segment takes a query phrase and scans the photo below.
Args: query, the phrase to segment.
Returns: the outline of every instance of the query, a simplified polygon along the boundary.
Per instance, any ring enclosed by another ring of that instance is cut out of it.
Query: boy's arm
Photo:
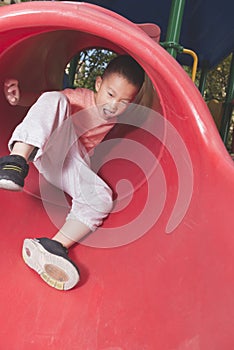
[[[10,105],[14,106],[18,105],[23,106],[30,106],[34,103],[36,102],[40,95],[40,93],[31,92],[29,93],[25,93],[21,94],[19,87],[18,80],[14,79],[6,79],[4,83],[4,93],[7,100]]]

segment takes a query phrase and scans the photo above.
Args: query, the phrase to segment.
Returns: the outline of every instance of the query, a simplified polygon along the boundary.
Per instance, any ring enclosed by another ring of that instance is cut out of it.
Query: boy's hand
[[[20,100],[20,92],[18,84],[18,81],[15,79],[6,79],[4,83],[4,93],[6,98],[10,105],[14,106],[18,104]]]

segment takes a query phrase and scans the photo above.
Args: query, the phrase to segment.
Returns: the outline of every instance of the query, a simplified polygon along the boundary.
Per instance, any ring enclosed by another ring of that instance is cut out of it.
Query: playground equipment
[[[27,91],[36,90],[61,89],[64,68],[77,51],[92,47],[100,47],[132,55],[145,69],[155,88],[156,93],[150,127],[146,125],[131,129],[128,135],[110,150],[110,155],[105,155],[107,161],[102,168],[103,175],[118,193],[118,184],[132,188],[131,197],[118,201],[115,212],[109,216],[102,228],[80,245],[72,249],[71,256],[80,266],[82,279],[77,288],[68,292],[60,292],[43,284],[36,274],[27,268],[20,257],[22,241],[25,237],[52,236],[57,229],[44,207],[38,183],[38,175],[32,166],[25,191],[21,193],[0,192],[1,207],[1,323],[0,342],[1,348],[23,350],[27,349],[136,350],[183,350],[232,349],[234,342],[233,330],[234,322],[234,278],[233,196],[234,174],[233,163],[221,140],[209,111],[200,94],[189,77],[175,60],[137,25],[114,13],[97,6],[83,3],[32,2],[0,8],[0,67],[1,87],[6,78],[13,77],[18,79],[23,90]],[[8,140],[12,131],[26,113],[25,108],[8,106],[1,89],[0,101],[1,105],[1,155],[6,153]],[[126,153],[132,144],[146,149],[149,161],[144,162],[140,151],[132,161],[122,152],[122,159],[115,151],[121,148],[122,142]],[[63,215],[61,207],[51,202],[51,209],[57,218]]]

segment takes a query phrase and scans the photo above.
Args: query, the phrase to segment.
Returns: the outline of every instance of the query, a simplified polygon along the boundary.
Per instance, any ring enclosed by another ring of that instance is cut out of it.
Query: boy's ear
[[[96,92],[98,92],[101,86],[103,80],[101,76],[97,76],[96,79],[95,84],[95,88]]]

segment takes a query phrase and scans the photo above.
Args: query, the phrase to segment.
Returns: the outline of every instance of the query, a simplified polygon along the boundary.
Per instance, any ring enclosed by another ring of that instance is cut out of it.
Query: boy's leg
[[[10,139],[8,144],[11,152],[15,142],[21,142],[28,145],[32,145],[38,149],[34,159],[29,159],[32,160],[36,159],[43,154],[45,146],[48,140],[56,128],[60,127],[69,114],[69,104],[67,99],[62,93],[58,92],[46,92],[40,96],[36,103],[30,108],[27,114],[23,120],[15,129]]]
[[[67,220],[57,233],[53,237],[52,239],[57,241],[61,243],[64,247],[68,249],[73,245],[80,241],[83,238],[90,232],[90,228],[86,225],[80,221],[76,219],[77,220]]]
[[[32,107],[23,122],[16,129],[10,141],[10,145],[17,141],[32,145],[38,149],[35,159],[35,164],[41,173],[46,177],[48,181],[61,188],[73,198],[72,208],[67,221],[64,225],[65,231],[60,230],[54,239],[26,239],[23,248],[23,256],[27,264],[32,268],[37,271],[46,282],[56,288],[61,289],[70,289],[79,281],[79,272],[75,265],[68,257],[66,248],[62,245],[64,238],[60,237],[66,232],[67,241],[66,245],[70,246],[72,242],[76,242],[90,231],[95,229],[110,212],[112,205],[112,200],[111,191],[108,187],[96,174],[92,172],[87,163],[83,160],[83,156],[73,157],[75,153],[76,145],[74,145],[75,138],[73,129],[69,127],[64,129],[66,134],[67,130],[70,136],[57,138],[55,129],[62,125],[68,114],[68,104],[66,99],[61,93],[48,93],[41,96],[37,103]],[[67,233],[67,226],[70,222],[75,223],[74,230],[70,228]],[[62,171],[65,157],[68,160],[64,167],[66,171]],[[48,146],[47,139],[53,134],[51,141]],[[54,160],[56,159],[58,169],[54,169]],[[60,148],[57,147],[56,140],[60,140]],[[77,174],[80,183],[77,187]],[[68,140],[69,144],[65,145],[64,140]],[[68,152],[71,157],[66,157]],[[73,152],[68,151],[71,147]],[[55,239],[63,241],[60,243]],[[59,270],[61,274],[56,274]],[[67,243],[70,239],[71,243]]]
[[[0,188],[12,190],[21,190],[24,184],[24,179],[27,175],[28,171],[28,160],[39,159],[43,154],[47,141],[56,128],[60,127],[69,115],[69,104],[66,98],[63,94],[56,92],[44,93],[31,108],[21,124],[16,127],[9,142],[9,147],[11,151],[11,155],[0,158]],[[37,271],[48,284],[58,289],[71,289],[79,280],[79,271],[75,264],[69,259],[67,249],[58,241],[45,238],[35,239],[36,240],[26,239],[23,248],[23,257],[28,265]],[[19,174],[17,180],[15,174]],[[40,160],[37,162],[40,166]]]
[[[28,161],[32,155],[34,156],[36,150],[36,154],[35,158],[39,157],[43,152],[46,142],[55,129],[60,126],[69,114],[69,105],[67,99],[62,93],[56,92],[49,92],[42,95],[35,104],[31,107],[23,121],[16,127],[9,142],[9,147],[11,151],[11,155],[0,158],[0,188],[17,191],[22,190],[24,183],[24,179],[28,173]]]
[[[10,155],[19,155],[23,157],[28,163],[28,160],[30,156],[35,148],[33,145],[28,144],[21,142],[15,142],[13,145]]]
[[[55,164],[52,170],[48,173],[49,160],[59,158],[56,152],[63,153],[63,150],[59,150],[59,145],[55,148],[55,139],[52,145],[48,147],[48,154],[44,153],[45,160],[40,159],[40,164],[42,172],[46,171],[46,177],[49,182],[55,184],[62,189],[72,197],[72,205],[71,210],[64,225],[50,241],[50,252],[40,240],[26,239],[23,248],[23,256],[26,263],[42,277],[45,282],[54,287],[60,289],[69,289],[75,286],[79,279],[79,273],[77,269],[77,276],[75,277],[73,266],[70,271],[64,257],[57,259],[56,246],[58,242],[67,248],[76,243],[83,238],[91,231],[95,230],[97,226],[101,225],[103,220],[109,213],[112,207],[112,192],[102,179],[97,176],[90,168],[83,158],[82,151],[79,153],[78,145],[74,144],[66,155],[66,160]],[[65,134],[70,128],[64,130],[63,138],[60,133],[56,139],[66,140]],[[64,281],[64,276],[66,276],[66,281]],[[47,198],[48,202],[52,199]],[[45,166],[45,171],[42,167]],[[65,264],[62,263],[62,259]]]

